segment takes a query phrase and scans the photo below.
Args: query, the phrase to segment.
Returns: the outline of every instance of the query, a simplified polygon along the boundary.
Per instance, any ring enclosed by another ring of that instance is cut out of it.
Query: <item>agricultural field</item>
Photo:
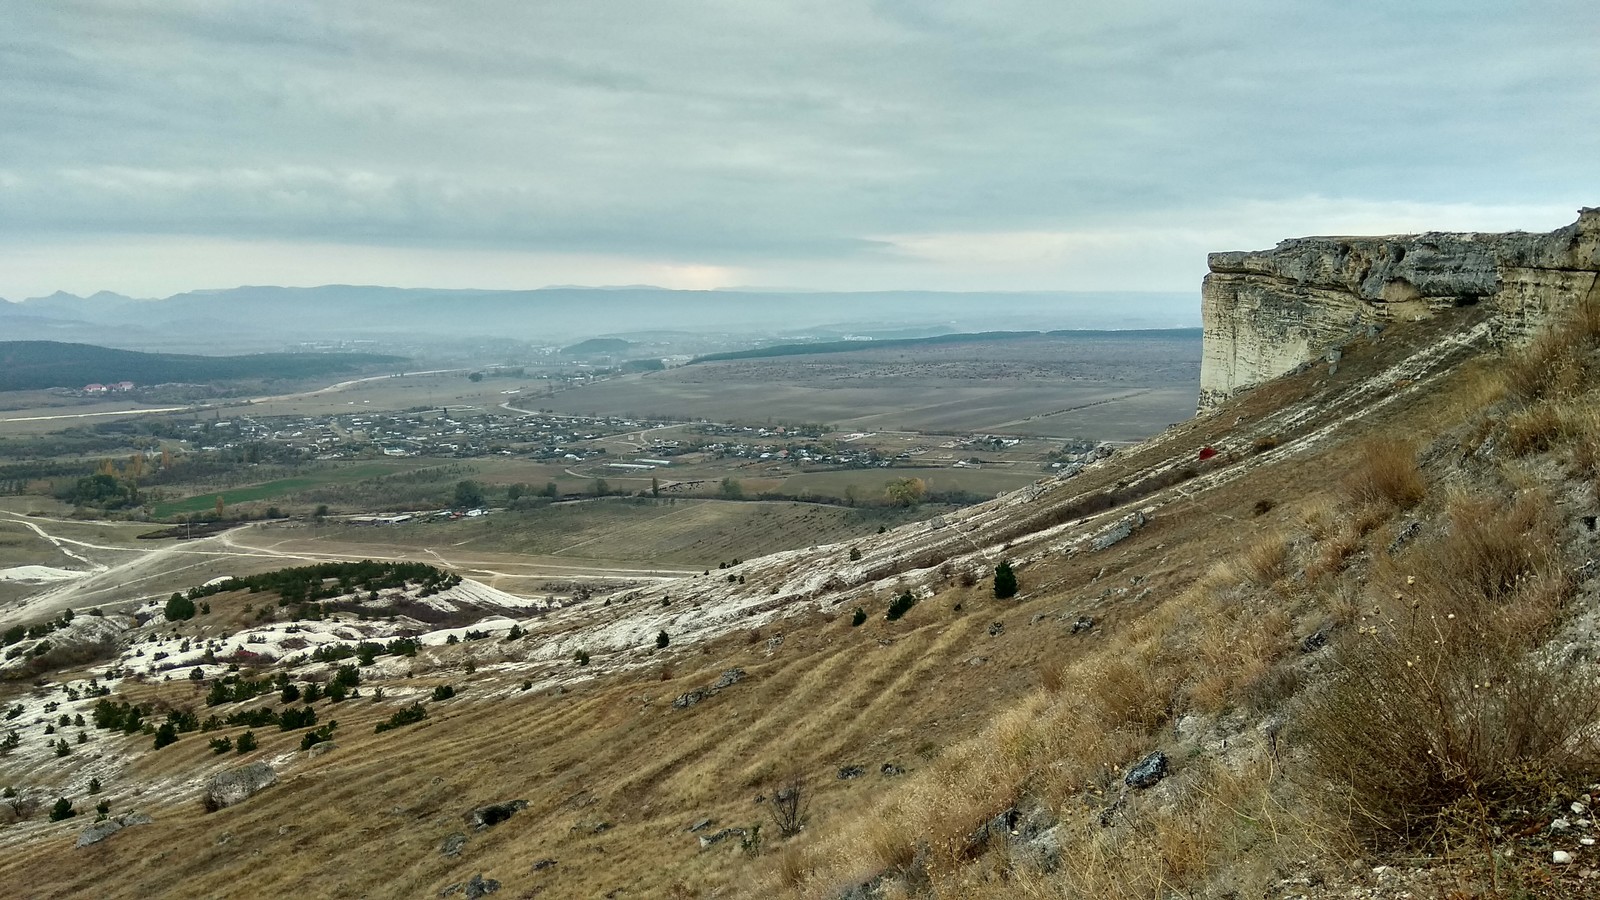
[[[839,430],[1020,434],[1065,439],[1136,441],[1192,416],[1198,395],[1199,333],[1144,335],[1136,332],[1126,335],[1062,336],[951,345],[704,363],[593,384],[544,398],[540,405],[567,414],[657,415],[690,420],[766,422],[828,422]]]
[[[166,518],[177,514],[202,512],[214,508],[217,497],[221,497],[225,507],[291,498],[315,488],[381,479],[385,476],[407,473],[421,467],[409,461],[395,463],[384,461],[318,467],[304,475],[206,492],[200,486],[191,488],[202,492],[185,498],[157,503],[153,506],[153,514],[158,518]]]

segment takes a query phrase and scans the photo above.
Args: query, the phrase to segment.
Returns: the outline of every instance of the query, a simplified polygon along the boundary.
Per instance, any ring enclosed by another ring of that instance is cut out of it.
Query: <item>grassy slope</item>
[[[643,672],[599,677],[560,695],[519,693],[517,667],[463,674],[460,652],[414,678],[421,687],[445,679],[468,687],[422,725],[375,737],[370,726],[398,704],[344,703],[337,752],[287,767],[284,782],[239,807],[206,816],[191,798],[170,806],[131,797],[126,775],[108,791],[118,810],[147,807],[159,820],[83,852],[70,849],[79,823],[53,826],[0,859],[0,879],[63,895],[200,897],[248,887],[260,895],[416,896],[482,871],[518,895],[541,889],[551,896],[754,896],[790,888],[820,898],[914,857],[918,841],[931,842],[931,874],[950,896],[1007,895],[1003,860],[962,855],[956,837],[1029,791],[1068,816],[1146,749],[1173,744],[1174,717],[1195,716],[1199,725],[1246,711],[1233,730],[1244,771],[1277,790],[1291,790],[1261,768],[1253,693],[1312,630],[1354,619],[1339,603],[1346,554],[1312,590],[1279,583],[1275,573],[1328,556],[1334,532],[1311,536],[1317,509],[1343,510],[1342,481],[1364,463],[1357,447],[1370,436],[1402,433],[1447,450],[1482,390],[1474,368],[1309,443],[1293,443],[1353,410],[1336,404],[1339,392],[1435,335],[1392,330],[1378,346],[1351,347],[1334,379],[1315,371],[1252,391],[1221,412],[1125,454],[1015,518],[1021,530],[1055,523],[1054,508],[1218,444],[1248,455],[1253,440],[1273,436],[1284,448],[1253,459],[1244,478],[1188,481],[1144,499],[1165,504],[1146,528],[1106,552],[1063,555],[1020,535],[1010,553],[1027,559],[1020,601],[995,602],[984,588],[945,584],[900,622],[848,627],[848,605],[800,614],[759,635],[733,634],[702,646],[669,649]],[[1149,897],[1178,886],[1205,892],[1226,868],[1258,895],[1262,873],[1305,846],[1277,837],[1291,827],[1239,829],[1240,817],[1266,821],[1257,805],[1222,816],[1190,795],[1168,795],[1178,819],[1133,800],[1129,841],[1073,846],[1082,865],[1027,886],[1042,896],[1126,889]],[[790,768],[806,774],[815,791],[807,833],[764,859],[748,859],[728,845],[702,853],[685,827],[704,817],[743,826],[761,819],[752,797]],[[525,797],[531,808],[471,839],[460,859],[446,859],[436,849],[474,804]],[[196,735],[159,754],[136,754],[137,775],[199,773],[217,765]],[[1400,520],[1393,512],[1375,518],[1347,555],[1357,569],[1379,561]],[[747,680],[690,710],[672,711],[669,700],[731,666],[746,668]],[[1212,773],[1200,782],[1226,801],[1283,801]],[[276,758],[298,736],[273,733],[259,758]],[[1039,746],[1056,751],[1061,775],[1041,778]],[[1210,771],[1204,747],[1179,763],[1184,772]],[[1271,417],[1296,401],[1309,401],[1297,425]],[[1074,636],[1067,626],[1081,613],[1097,616],[1097,629]],[[832,774],[844,764],[867,767],[866,778],[839,782]],[[1429,465],[1435,480],[1453,469],[1447,452]],[[901,779],[877,775],[885,761],[911,770]],[[785,640],[768,654],[765,640],[776,630]],[[530,871],[542,857],[558,860],[554,868]],[[1261,499],[1278,505],[1257,516]]]

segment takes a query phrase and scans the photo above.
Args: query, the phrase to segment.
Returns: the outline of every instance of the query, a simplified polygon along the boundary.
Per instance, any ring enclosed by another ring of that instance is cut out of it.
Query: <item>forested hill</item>
[[[205,383],[252,380],[295,379],[344,374],[405,361],[401,357],[356,353],[272,353],[235,356],[211,356],[145,353],[84,344],[43,341],[0,341],[0,391],[40,389],[56,387],[81,388],[88,384],[128,381],[140,385],[180,382]]]

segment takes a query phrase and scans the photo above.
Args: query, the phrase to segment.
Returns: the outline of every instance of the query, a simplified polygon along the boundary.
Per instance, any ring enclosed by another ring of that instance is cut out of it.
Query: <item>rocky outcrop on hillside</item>
[[[1489,302],[1495,312],[1491,326],[1497,340],[1517,344],[1551,318],[1584,302],[1600,302],[1600,208],[1584,208],[1575,223],[1548,233],[1440,233],[1379,237],[1313,237],[1285,240],[1271,250],[1212,253],[1202,291],[1204,336],[1200,407],[1204,412],[1242,388],[1265,381],[1325,356],[1332,365],[1343,342],[1389,321],[1421,319],[1451,308]]]

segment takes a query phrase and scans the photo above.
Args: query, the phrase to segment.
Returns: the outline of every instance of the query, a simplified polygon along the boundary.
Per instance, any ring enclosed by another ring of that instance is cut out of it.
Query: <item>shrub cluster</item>
[[[897,621],[917,603],[917,599],[910,590],[904,592],[891,603],[884,617],[889,621]]]
[[[414,702],[412,705],[393,714],[386,722],[380,723],[375,726],[375,733],[381,733],[424,720],[427,716],[426,709],[419,703]]]

